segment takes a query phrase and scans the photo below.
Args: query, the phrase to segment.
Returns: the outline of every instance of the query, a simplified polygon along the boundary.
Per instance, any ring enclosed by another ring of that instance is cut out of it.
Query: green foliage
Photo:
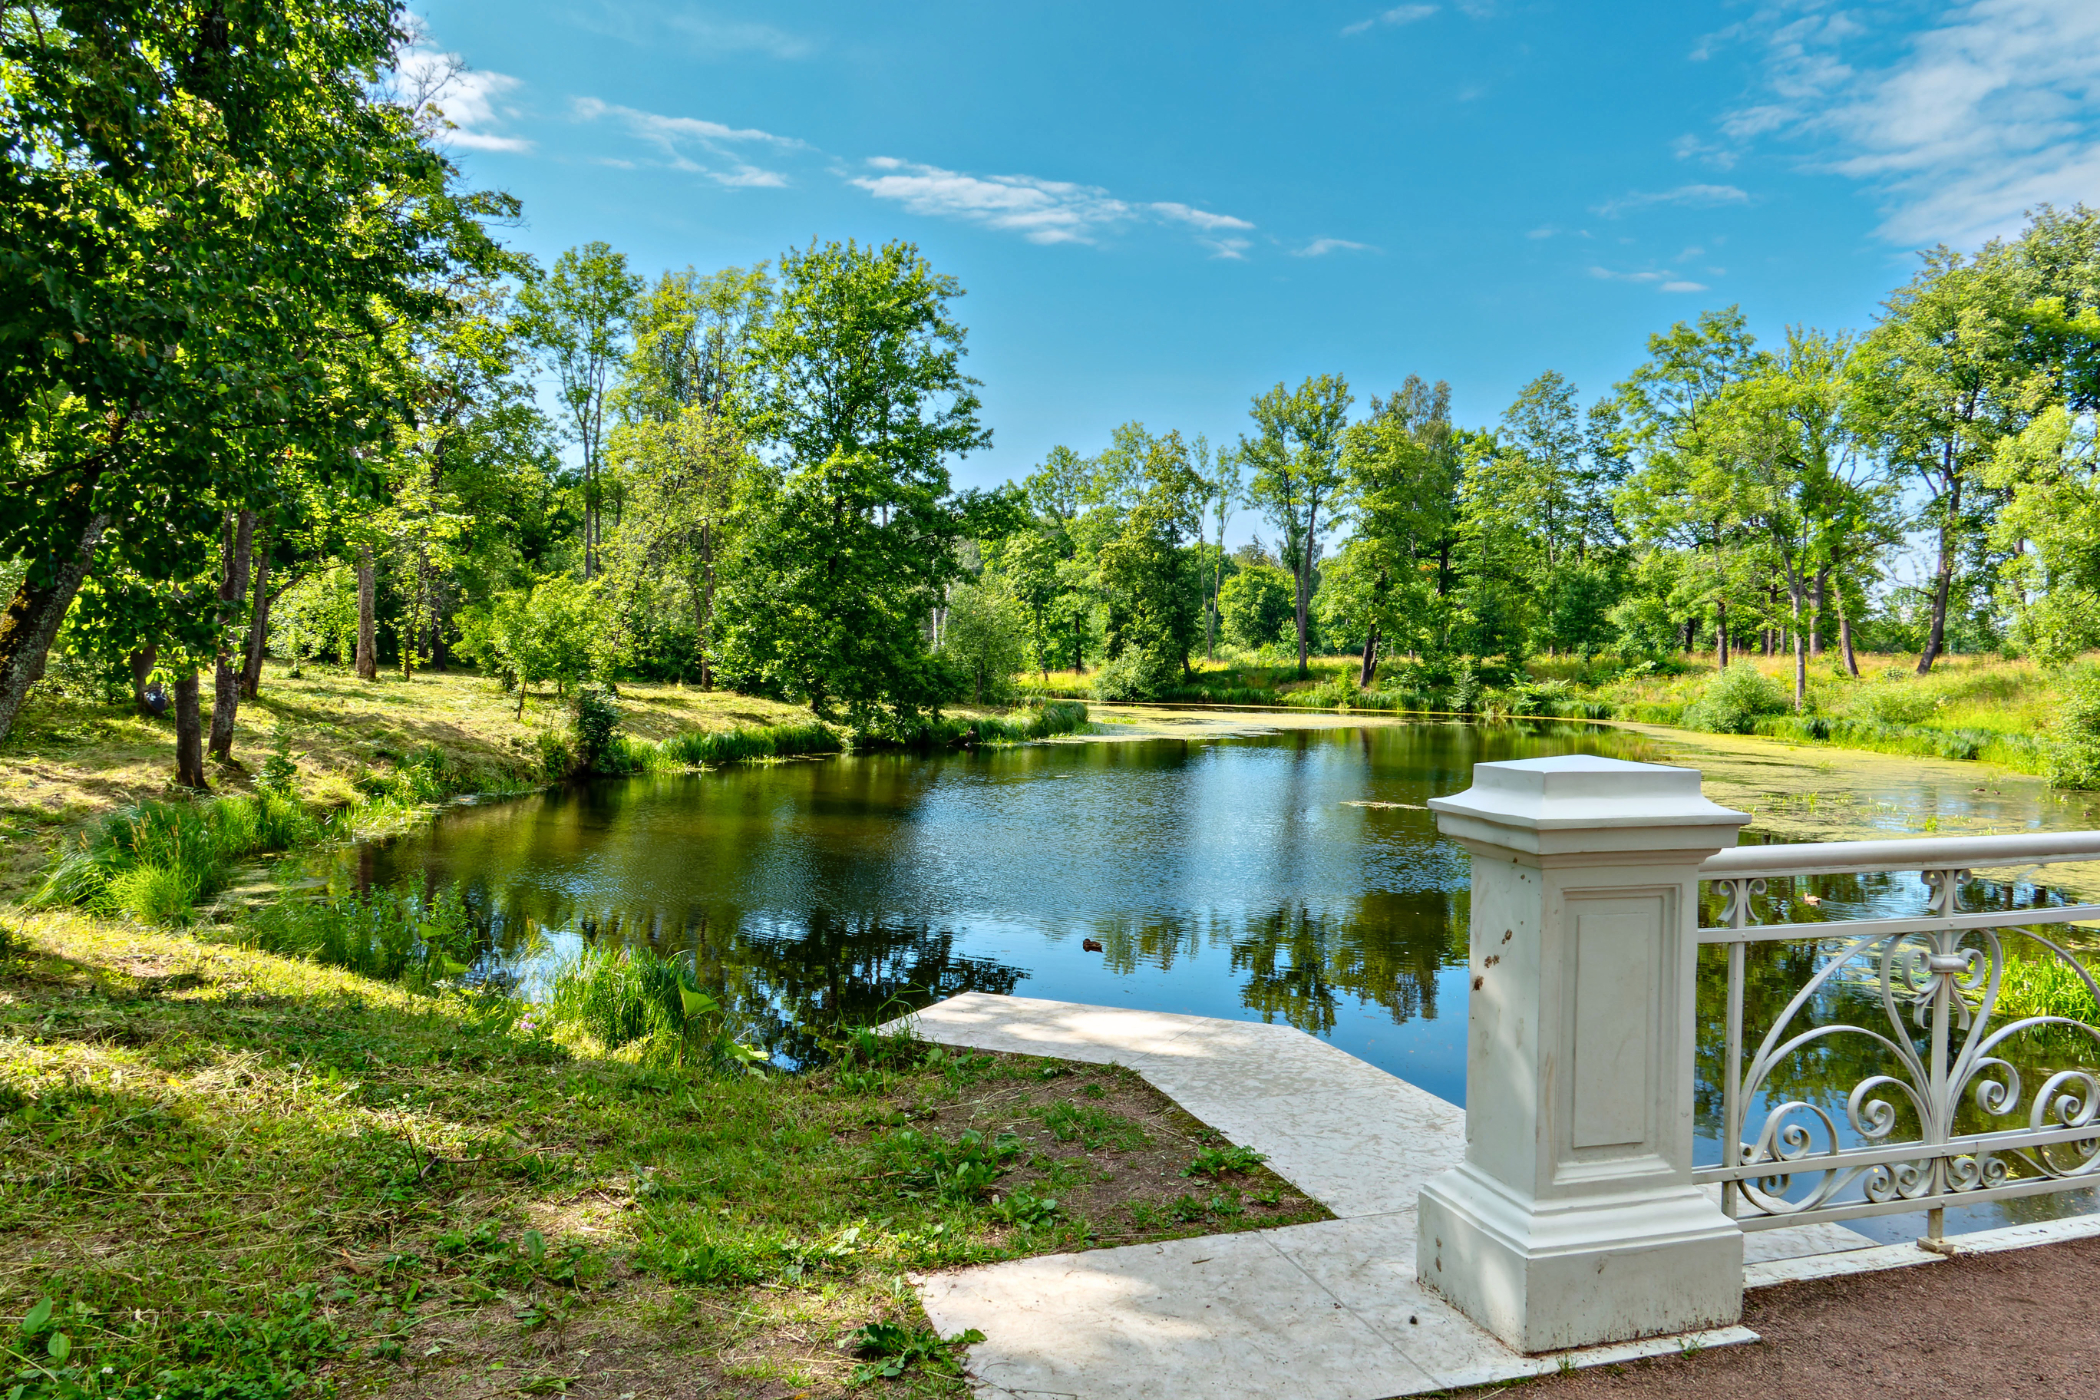
[[[659,957],[646,949],[587,947],[555,973],[547,1004],[549,1016],[588,1035],[609,1051],[632,1051],[643,1064],[667,1067],[745,1068],[756,1072],[766,1061],[765,1054],[741,1043],[727,1030],[718,1000],[696,986],[683,962]]]
[[[837,732],[822,724],[743,727],[726,731],[690,732],[662,741],[661,751],[676,762],[687,765],[714,765],[745,760],[841,752],[845,743]]]
[[[458,889],[449,889],[431,898],[383,890],[339,899],[285,900],[263,907],[239,933],[242,945],[263,951],[298,957],[424,991],[456,982],[467,974],[482,940],[475,917]]]
[[[612,772],[620,757],[619,740],[620,713],[608,690],[601,686],[585,685],[578,688],[572,703],[572,729],[575,745],[575,762],[579,772]]]
[[[855,1369],[850,1384],[860,1387],[876,1380],[900,1378],[911,1365],[922,1363],[939,1372],[953,1372],[956,1368],[952,1349],[985,1341],[985,1334],[972,1328],[947,1339],[928,1329],[910,1329],[895,1323],[880,1321],[865,1325],[848,1338],[857,1355],[877,1358]]]
[[[1183,1172],[1184,1176],[1206,1176],[1215,1178],[1228,1174],[1242,1174],[1252,1172],[1266,1159],[1265,1155],[1240,1146],[1227,1146],[1220,1148],[1206,1148],[1199,1152]]]
[[[990,1138],[973,1128],[953,1141],[906,1127],[877,1139],[872,1148],[886,1176],[898,1182],[898,1194],[909,1198],[924,1195],[949,1204],[972,1203],[988,1195],[1022,1148],[1021,1139],[1005,1132]]]
[[[111,814],[56,857],[33,901],[43,906],[80,905],[101,913],[126,913],[150,924],[184,920],[196,903],[223,889],[234,861],[309,843],[319,834],[313,819],[296,800],[281,793],[265,791],[252,796],[235,795],[194,802],[147,801]]]
[[[1738,663],[1716,676],[1696,703],[1685,712],[1683,722],[1686,727],[1718,733],[1743,734],[1752,733],[1759,718],[1784,712],[1788,706],[1787,698],[1772,681],[1748,663]]]
[[[552,682],[560,695],[601,672],[606,641],[603,608],[597,587],[559,574],[495,599],[487,608],[469,613],[463,620],[462,651],[518,689],[518,713],[522,716],[526,693],[532,686]]]
[[[2061,698],[2051,727],[2045,774],[2052,787],[2087,789],[2100,788],[2100,667],[2084,665],[2064,673],[2061,683]]]
[[[1242,567],[1225,581],[1219,596],[1219,613],[1224,636],[1234,645],[1253,651],[1281,639],[1295,616],[1292,578],[1281,570],[1265,565]]]
[[[950,591],[941,640],[941,654],[952,661],[967,678],[968,696],[973,704],[1003,701],[1011,691],[1013,676],[1030,662],[1030,624],[1027,610],[999,578],[993,575],[982,580],[958,582]]]
[[[1995,1025],[2002,1026],[2013,1018],[2054,1017],[2089,1025],[2100,1022],[2100,1007],[2096,1007],[2090,970],[2043,949],[2028,955],[2008,957],[2003,964],[1994,1016]],[[1970,996],[1980,997],[1980,990]]]
[[[963,531],[963,506],[952,490],[946,459],[986,445],[974,382],[961,372],[963,330],[949,308],[962,290],[953,278],[935,273],[913,245],[814,245],[781,258],[775,314],[755,332],[748,432],[781,452],[779,469],[753,473],[743,500],[749,524],[725,589],[722,670],[733,682],[810,704],[820,720],[842,715],[857,728],[879,728],[938,708],[949,688],[946,669],[930,652],[924,623],[960,570],[955,546]]]

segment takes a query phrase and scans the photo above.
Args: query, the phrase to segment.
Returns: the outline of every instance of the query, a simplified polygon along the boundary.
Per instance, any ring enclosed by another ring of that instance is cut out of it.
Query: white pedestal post
[[[1742,1232],[1690,1178],[1698,864],[1735,840],[1747,817],[1704,799],[1697,770],[1582,756],[1477,764],[1469,791],[1430,802],[1442,830],[1473,853],[1465,1164],[1430,1180],[1419,1196],[1418,1277],[1515,1349],[1529,1353],[1733,1324],[1742,1310]]]

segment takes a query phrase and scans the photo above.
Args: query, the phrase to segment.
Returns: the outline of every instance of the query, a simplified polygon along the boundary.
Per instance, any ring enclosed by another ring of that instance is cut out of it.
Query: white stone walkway
[[[1459,1162],[1463,1148],[1463,1110],[1312,1037],[1287,1027],[972,993],[939,1004],[911,1019],[919,1035],[942,1044],[1125,1065],[1235,1143],[1266,1153],[1268,1167],[1335,1213],[1334,1221],[1030,1259],[928,1276],[918,1282],[927,1316],[944,1336],[975,1327],[988,1339],[970,1349],[969,1375],[984,1400],[1157,1400],[1198,1395],[1217,1400],[1378,1400],[1756,1338],[1742,1327],[1543,1356],[1520,1356],[1418,1286],[1414,1270],[1415,1198],[1424,1179]],[[1821,1246],[1869,1241],[1839,1228]]]
[[[1461,1159],[1464,1111],[1317,1039],[1289,1027],[969,993],[900,1021],[935,1043],[1127,1066],[1233,1142],[1267,1154],[1267,1166],[1335,1213],[1334,1221],[1036,1258],[927,1276],[917,1281],[927,1315],[943,1336],[974,1327],[987,1337],[969,1350],[969,1374],[980,1400],[1381,1400],[1757,1338],[1743,1327],[1537,1356],[1517,1354],[1418,1286],[1414,1276],[1415,1198],[1422,1181]],[[1944,1261],[1910,1244],[1882,1246],[1838,1224],[1755,1232],[1746,1237],[1746,1287]],[[1959,1236],[1962,1252],[1985,1252],[2100,1234],[2099,1216]]]

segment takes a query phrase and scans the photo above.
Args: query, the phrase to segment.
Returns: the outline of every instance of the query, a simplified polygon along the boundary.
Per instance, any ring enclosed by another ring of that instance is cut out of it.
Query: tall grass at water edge
[[[60,852],[31,902],[44,906],[79,905],[102,914],[128,914],[147,923],[179,922],[198,903],[223,889],[237,860],[288,849],[317,839],[318,823],[293,796],[268,791],[196,801],[146,801],[105,816],[73,846]]]
[[[1084,730],[1089,723],[1087,706],[1082,702],[1054,701],[1032,706],[1011,716],[974,718],[946,716],[887,731],[843,731],[822,723],[739,728],[727,731],[687,733],[659,741],[616,735],[605,766],[613,772],[677,772],[697,766],[714,766],[734,762],[828,754],[890,750],[926,750],[986,744],[1022,743]]]
[[[260,909],[242,928],[237,939],[244,946],[271,953],[300,957],[378,979],[399,982],[411,990],[427,992],[465,976],[475,958],[479,935],[469,908],[455,889],[430,898],[379,890],[362,897],[310,900],[284,899]]]

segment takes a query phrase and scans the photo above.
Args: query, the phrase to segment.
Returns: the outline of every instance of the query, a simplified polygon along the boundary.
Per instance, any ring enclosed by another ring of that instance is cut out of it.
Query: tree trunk
[[[1729,640],[1726,611],[1727,607],[1725,600],[1716,600],[1716,647],[1717,671],[1725,671],[1729,663]]]
[[[1826,567],[1816,575],[1812,596],[1812,612],[1808,635],[1809,655],[1820,658],[1824,650],[1823,628],[1827,617],[1830,569]]]
[[[268,548],[260,547],[253,552],[254,578],[251,619],[240,679],[240,692],[243,699],[252,700],[258,698],[260,678],[267,645],[267,623],[272,596],[268,591]]]
[[[89,570],[110,518],[99,512],[88,519],[71,558],[53,562],[48,579],[38,582],[38,571],[34,564],[19,586],[4,615],[0,615],[0,740],[7,736],[31,687],[43,676],[49,648],[62,621]]]
[[[254,514],[245,508],[237,513],[228,550],[222,565],[222,578],[219,593],[220,610],[214,681],[214,707],[210,729],[209,754],[220,761],[229,760],[240,695],[240,677],[232,663],[232,656],[226,644],[225,628],[228,614],[248,593]]]
[[[1955,548],[1954,525],[1958,518],[1961,482],[1958,478],[1948,484],[1939,532],[1938,555],[1929,636],[1916,669],[1918,675],[1927,675],[1944,647],[1945,622],[1953,569]],[[1953,449],[1951,443],[1947,451],[1950,461]]]
[[[190,665],[173,686],[176,716],[176,784],[200,791],[209,791],[203,768],[202,726],[199,699],[199,679],[197,669]]]
[[[1849,674],[1855,678],[1859,677],[1860,673],[1854,650],[1851,623],[1848,610],[1845,605],[1842,589],[1838,590],[1838,602],[1840,629],[1840,641],[1844,663]]]
[[[1790,582],[1789,593],[1793,625],[1790,630],[1792,652],[1794,663],[1794,706],[1796,713],[1805,713],[1806,677],[1806,653],[1802,625],[1802,591],[1796,579]]]
[[[362,545],[360,549],[357,563],[358,629],[355,663],[356,675],[365,680],[377,680],[375,597],[375,571],[370,545]]]
[[[1375,678],[1378,662],[1378,650],[1379,632],[1377,626],[1372,626],[1368,632],[1362,656],[1358,686],[1361,691],[1370,689]]]
[[[157,660],[157,646],[149,644],[145,649],[131,653],[128,659],[133,678],[134,698],[137,716],[144,718],[153,718],[154,713],[148,704],[145,692],[153,669]]]

